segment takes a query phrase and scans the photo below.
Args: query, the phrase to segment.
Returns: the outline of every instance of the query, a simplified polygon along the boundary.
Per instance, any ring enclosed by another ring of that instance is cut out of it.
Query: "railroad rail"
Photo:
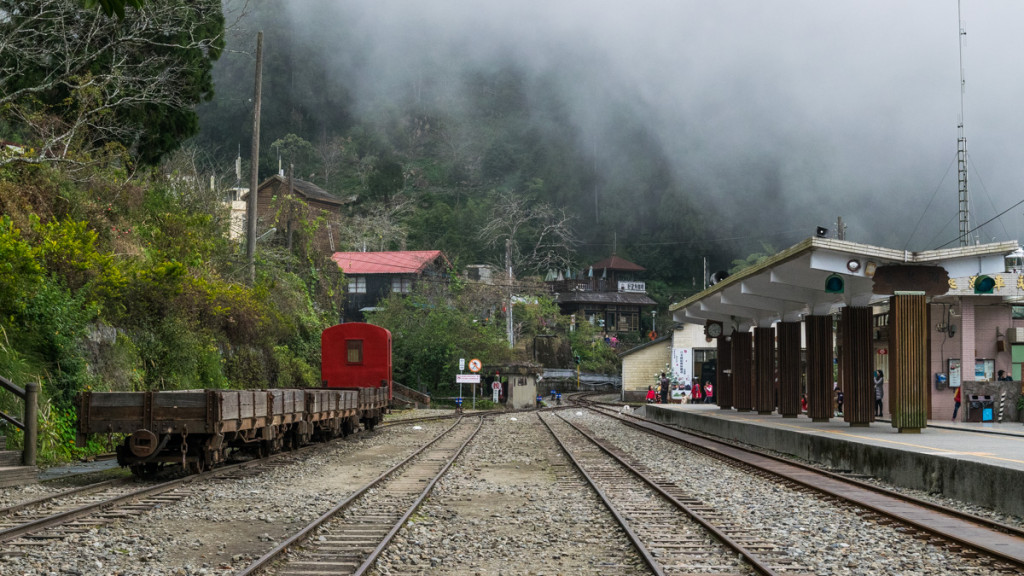
[[[274,454],[269,458],[232,464],[204,474],[192,474],[155,484],[148,484],[140,488],[128,487],[135,482],[130,479],[115,479],[89,485],[19,504],[0,510],[0,543],[12,542],[16,545],[40,545],[53,538],[61,538],[72,533],[80,533],[130,516],[139,515],[156,507],[181,500],[188,495],[188,491],[180,489],[195,483],[214,479],[247,477],[259,474],[266,470],[265,466],[281,466],[293,462],[296,452]],[[312,445],[301,450],[316,450],[324,445]]]
[[[13,524],[8,519],[16,513],[26,511],[35,508],[40,508],[63,499],[78,496],[84,496],[114,486],[131,482],[130,478],[118,478],[98,482],[73,488],[9,506],[0,509],[0,531]]]
[[[797,574],[805,569],[783,554],[771,542],[765,542],[759,534],[745,531],[718,519],[716,511],[675,486],[672,479],[658,475],[624,453],[610,446],[579,425],[557,415],[558,424],[553,426],[551,421],[554,417],[540,418],[573,463],[597,493],[627,534],[634,546],[654,573],[660,575],[673,572],[750,573],[773,576],[778,574],[773,566],[780,566],[786,574]],[[571,429],[577,433],[573,438],[555,428]],[[666,535],[671,535],[671,541],[666,541]]]
[[[246,576],[267,571],[281,576],[324,573],[362,575],[369,569],[409,518],[427,497],[435,485],[478,432],[483,424],[483,417],[475,419],[475,425],[467,418],[461,418],[426,445],[373,480],[234,576]],[[315,540],[309,540],[314,533],[318,533]]]
[[[780,458],[749,450],[708,436],[695,434],[620,413],[608,407],[587,403],[593,411],[649,433],[654,434],[734,466],[738,466],[858,508],[866,510],[878,517],[880,523],[896,523],[906,527],[906,532],[949,548],[970,559],[983,554],[993,560],[993,569],[1017,573],[1024,571],[1024,530],[888,490],[881,487]]]

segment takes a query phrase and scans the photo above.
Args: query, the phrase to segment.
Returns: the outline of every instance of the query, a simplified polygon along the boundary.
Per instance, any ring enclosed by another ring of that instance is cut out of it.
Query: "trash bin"
[[[970,395],[969,398],[967,418],[967,422],[993,422],[994,402],[991,395]]]

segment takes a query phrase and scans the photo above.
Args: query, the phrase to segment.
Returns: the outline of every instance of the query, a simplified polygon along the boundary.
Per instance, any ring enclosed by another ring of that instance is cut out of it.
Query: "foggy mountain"
[[[785,248],[843,217],[848,240],[914,250],[957,245],[957,127],[961,107],[958,8],[955,0],[891,2],[738,1],[540,2],[293,0],[257,2],[228,40],[229,52],[216,64],[216,101],[201,108],[203,140],[232,158],[238,148],[247,159],[255,31],[265,31],[262,176],[277,170],[270,143],[292,131],[312,142],[349,137],[348,166],[328,190],[359,188],[359,158],[393,157],[407,173],[407,193],[422,195],[421,206],[432,211],[441,203],[466,217],[447,222],[473,228],[473,200],[502,186],[575,212],[584,255],[597,259],[614,250],[661,275],[683,281],[699,275],[703,255],[715,270],[762,247]],[[1024,3],[965,1],[965,131],[969,144],[972,227],[1007,212],[977,232],[978,241],[1017,239],[1023,217],[1017,187],[1024,164],[1016,159],[1024,119],[1018,105],[1024,88],[1015,59],[1024,45],[1013,24],[1024,21]]]

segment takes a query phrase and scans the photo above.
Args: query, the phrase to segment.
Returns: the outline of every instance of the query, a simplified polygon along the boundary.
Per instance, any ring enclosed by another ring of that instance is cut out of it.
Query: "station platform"
[[[780,414],[760,415],[755,412],[739,412],[734,409],[724,410],[713,404],[646,405],[634,414],[649,420],[739,442],[793,456],[834,470],[873,477],[895,485],[941,495],[987,507],[1003,513],[1024,517],[1024,424],[1014,423],[929,421],[927,427],[918,433],[899,433],[886,418],[881,418],[867,426],[854,427],[837,417],[827,422],[813,422],[809,417],[783,418]]]

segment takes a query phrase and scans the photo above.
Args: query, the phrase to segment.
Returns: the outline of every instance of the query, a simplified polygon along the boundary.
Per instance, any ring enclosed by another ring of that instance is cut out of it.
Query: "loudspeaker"
[[[829,229],[824,227],[818,226],[816,229],[816,236],[820,238],[824,238],[828,237]]]

